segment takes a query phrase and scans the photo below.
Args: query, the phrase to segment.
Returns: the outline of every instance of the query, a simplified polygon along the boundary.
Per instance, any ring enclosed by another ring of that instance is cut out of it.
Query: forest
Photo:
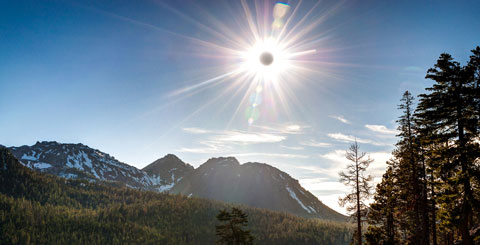
[[[241,206],[234,206],[220,202],[185,196],[141,191],[118,186],[114,183],[95,183],[79,180],[66,179],[33,171],[20,164],[7,149],[3,148],[0,152],[0,235],[0,244],[47,244],[51,243],[68,244],[192,244],[214,244],[218,239],[215,233],[215,229],[218,224],[216,217],[221,210],[237,207],[248,215],[248,228],[254,238],[254,244],[349,244],[353,228],[350,224],[314,219],[307,219],[283,213]]]
[[[435,65],[427,71],[426,77],[433,85],[427,88],[425,93],[418,95],[418,102],[408,90],[404,93],[398,108],[402,113],[398,121],[398,140],[392,153],[393,157],[387,163],[388,167],[373,196],[374,202],[367,208],[362,209],[361,214],[368,225],[364,240],[369,244],[446,244],[480,244],[480,86],[480,47],[476,47],[472,52],[468,63],[463,66],[446,53],[441,54]],[[358,245],[362,242],[357,239]]]

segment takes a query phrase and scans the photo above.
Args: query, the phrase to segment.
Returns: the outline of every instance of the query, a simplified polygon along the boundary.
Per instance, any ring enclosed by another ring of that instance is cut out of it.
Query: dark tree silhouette
[[[385,174],[383,175],[382,182],[377,185],[374,200],[370,207],[371,209],[368,215],[368,221],[369,225],[367,233],[365,235],[367,244],[375,245],[378,244],[391,245],[398,244],[399,239],[396,233],[398,222],[395,217],[398,213],[397,209],[399,202],[397,199],[399,191],[399,187],[396,183],[397,177],[395,176],[396,172],[394,168],[397,164],[393,162],[395,160],[391,160],[386,164],[390,164]]]
[[[360,148],[356,141],[355,141],[346,153],[346,157],[351,163],[347,167],[346,171],[339,172],[340,177],[340,181],[351,188],[352,192],[348,194],[344,197],[339,199],[339,203],[341,207],[347,206],[346,208],[347,212],[351,213],[356,218],[357,224],[357,228],[354,239],[358,245],[362,245],[362,217],[365,217],[367,209],[367,205],[363,202],[370,197],[372,187],[369,182],[373,179],[370,175],[365,176],[365,172],[370,163],[373,162],[373,159],[365,158],[366,154],[365,152],[360,152]]]
[[[426,78],[434,81],[425,94],[421,94],[419,104],[414,108],[413,98],[407,91],[403,96],[401,105],[402,115],[398,121],[399,139],[392,154],[393,158],[387,163],[389,167],[377,189],[369,216],[369,228],[365,238],[369,244],[460,244],[477,244],[480,240],[480,94],[480,46],[473,50],[467,65],[463,67],[448,54],[441,54],[434,67],[428,70]]]
[[[469,66],[463,67],[448,54],[442,54],[433,68],[429,69],[426,78],[432,80],[436,83],[426,90],[430,93],[420,95],[421,99],[417,109],[417,114],[422,129],[421,136],[425,141],[435,146],[429,148],[428,154],[432,156],[442,156],[440,161],[431,161],[430,166],[433,170],[437,182],[441,182],[442,190],[438,194],[438,203],[441,207],[440,212],[441,224],[445,229],[454,224],[457,228],[462,238],[462,243],[469,245],[474,243],[469,231],[473,226],[472,216],[479,211],[479,201],[475,194],[474,187],[476,182],[478,183],[478,160],[480,151],[478,141],[479,118],[478,111],[478,81],[476,72],[475,59],[479,54],[472,56]]]
[[[225,210],[221,210],[217,216],[217,220],[223,224],[216,226],[216,235],[220,237],[216,244],[230,244],[234,245],[247,244],[252,244],[254,239],[249,230],[244,230],[248,225],[247,215],[238,208],[232,208],[231,213]]]

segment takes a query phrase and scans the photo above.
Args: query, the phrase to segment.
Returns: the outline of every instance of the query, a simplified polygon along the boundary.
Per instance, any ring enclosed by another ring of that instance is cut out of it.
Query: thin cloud
[[[305,147],[297,146],[289,146],[281,145],[279,146],[286,149],[295,150],[303,150],[304,148]]]
[[[421,67],[415,66],[407,66],[403,68],[404,71],[409,72],[424,72],[427,70]]]
[[[183,131],[194,134],[206,134],[212,132],[210,131],[205,129],[193,127],[189,127],[191,128],[182,128]]]
[[[344,116],[339,115],[335,116],[337,115],[331,115],[330,117],[339,121],[346,124],[351,124],[350,121],[343,117]]]
[[[377,132],[382,134],[386,134],[395,135],[399,132],[398,131],[393,129],[388,129],[386,126],[382,125],[370,125],[368,124],[364,126],[371,131]]]
[[[366,139],[358,138],[354,136],[350,135],[346,135],[341,133],[331,133],[327,135],[331,138],[341,142],[352,142],[356,141],[359,143],[370,144],[378,146],[381,146],[390,145],[390,144],[379,142],[374,141]]]
[[[327,147],[331,146],[331,144],[323,142],[318,142],[314,140],[309,140],[311,141],[305,141],[298,143],[305,146],[315,147],[319,147],[324,148],[322,147]]]
[[[199,142],[200,146],[196,147],[183,147],[177,150],[179,152],[195,153],[202,154],[213,154],[224,153],[229,151],[232,149],[229,146],[220,142],[210,141],[203,141]]]
[[[196,134],[203,134],[205,138],[197,143],[197,146],[189,147],[183,147],[177,150],[179,152],[183,152],[203,154],[229,154],[233,149],[239,145],[246,145],[266,143],[277,143],[286,139],[286,137],[280,134],[260,133],[233,131],[211,131],[198,128],[183,128],[184,131]]]
[[[304,159],[309,157],[308,155],[292,154],[273,153],[240,153],[236,154],[229,154],[236,157],[256,156],[272,157],[289,158],[300,158]]]
[[[286,139],[286,137],[281,135],[272,134],[264,133],[247,133],[236,131],[227,131],[224,133],[216,136],[212,138],[212,140],[228,142],[244,144],[268,143],[274,143],[282,141]]]
[[[299,125],[287,125],[285,129],[289,132],[298,132],[303,128]]]
[[[300,134],[304,133],[304,130],[309,127],[308,126],[296,124],[282,124],[284,125],[268,126],[263,126],[255,125],[252,127],[260,129],[265,131],[264,132],[274,133],[287,134]]]
[[[216,150],[217,149],[211,148],[200,147],[198,148],[186,148],[184,147],[177,150],[179,152],[195,153],[202,154],[210,154],[217,153]]]

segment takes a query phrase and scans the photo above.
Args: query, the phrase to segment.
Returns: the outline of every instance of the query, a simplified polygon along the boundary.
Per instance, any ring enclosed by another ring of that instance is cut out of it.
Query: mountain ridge
[[[328,207],[312,194],[301,186],[298,181],[279,169],[265,163],[249,162],[241,164],[235,157],[222,157],[210,158],[196,169],[173,154],[167,154],[141,169],[135,167],[119,161],[108,154],[81,144],[64,144],[53,141],[41,141],[31,146],[9,147],[14,156],[18,158],[23,165],[40,172],[53,174],[64,178],[83,179],[90,181],[103,181],[119,183],[134,189],[173,193],[247,205],[295,214],[302,217],[317,218],[340,221],[345,221],[346,217]]]
[[[124,187],[115,187],[80,179],[67,179],[33,170],[20,163],[8,149],[0,148],[0,215],[0,244],[49,244],[54,243],[71,244],[213,244],[217,238],[215,234],[216,216],[221,210],[239,207],[248,215],[248,223],[256,242],[260,244],[334,244],[343,245],[349,243],[353,228],[351,224],[315,219],[306,219],[291,214],[209,200],[166,193],[147,192]]]

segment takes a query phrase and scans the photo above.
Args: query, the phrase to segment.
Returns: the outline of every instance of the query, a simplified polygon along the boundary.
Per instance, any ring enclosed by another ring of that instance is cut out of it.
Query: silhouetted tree
[[[397,224],[398,222],[395,216],[398,214],[398,207],[399,203],[397,199],[398,198],[399,188],[397,181],[396,171],[394,169],[395,164],[393,159],[386,164],[390,164],[385,174],[383,175],[381,183],[377,185],[373,203],[370,206],[370,211],[368,215],[368,220],[369,226],[365,236],[367,244],[376,245],[380,244],[387,245],[391,245],[398,244],[398,238],[396,234]]]
[[[478,89],[478,59],[480,51],[477,47],[468,65],[463,67],[448,54],[442,54],[433,68],[429,69],[426,78],[435,81],[434,85],[426,90],[430,93],[420,95],[420,102],[417,109],[417,115],[422,139],[425,143],[430,145],[426,147],[428,156],[439,161],[430,161],[426,162],[433,169],[434,181],[438,182],[441,189],[437,192],[439,208],[440,225],[446,230],[458,229],[463,243],[469,245],[474,243],[469,231],[473,226],[473,217],[475,213],[478,218],[480,205],[474,187],[480,177],[478,173],[480,148],[478,143],[479,115],[478,110],[479,106]]]
[[[368,206],[363,202],[370,197],[372,187],[369,182],[373,179],[370,175],[364,175],[367,168],[373,160],[369,157],[365,159],[366,153],[358,151],[360,148],[356,140],[353,144],[351,144],[349,149],[346,153],[346,158],[351,162],[347,167],[346,171],[339,172],[340,178],[340,182],[351,188],[351,192],[344,197],[339,199],[339,203],[342,207],[346,206],[346,210],[356,218],[357,224],[357,228],[354,239],[360,245],[362,244],[362,217],[365,217]]]
[[[237,208],[232,208],[231,213],[225,210],[221,210],[217,217],[218,221],[222,222],[222,224],[216,226],[216,235],[221,238],[216,242],[219,244],[232,244],[236,245],[243,244],[252,244],[254,239],[249,230],[243,229],[248,226],[247,214],[246,214]]]
[[[401,205],[403,217],[400,218],[405,224],[408,240],[412,244],[420,244],[429,245],[429,222],[426,178],[425,171],[425,166],[417,130],[416,119],[413,114],[414,110],[413,102],[415,98],[407,91],[402,95],[401,103],[398,108],[403,111],[398,121],[399,140],[396,145],[396,149],[392,152],[394,157],[398,163],[397,171],[398,183],[401,186],[399,198],[403,205]]]

